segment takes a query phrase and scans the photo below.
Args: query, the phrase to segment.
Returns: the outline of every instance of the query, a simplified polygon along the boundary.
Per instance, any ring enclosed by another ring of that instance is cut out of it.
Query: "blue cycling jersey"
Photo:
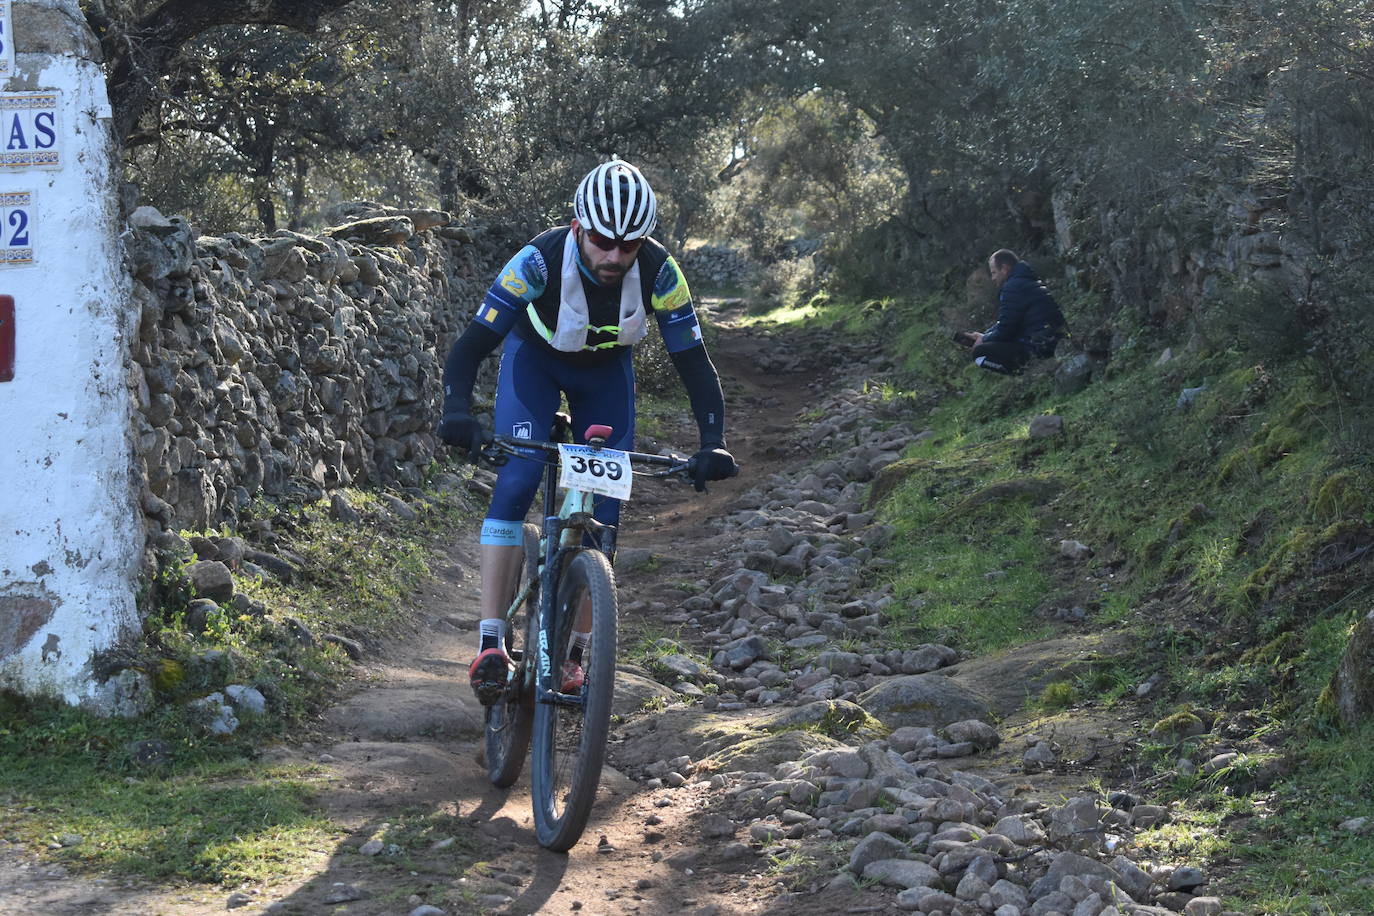
[[[570,226],[545,231],[519,250],[498,274],[472,321],[451,349],[444,368],[445,413],[469,413],[478,362],[505,340],[496,394],[495,432],[520,438],[544,436],[562,397],[566,395],[577,435],[594,422],[614,427],[616,448],[633,447],[635,422],[633,366],[629,341],[643,337],[644,312],[653,314],[670,357],[686,388],[704,447],[724,447],[724,403],[716,373],[706,353],[690,290],[675,260],[656,240],[644,239],[635,257],[635,268],[622,283],[603,287],[586,269],[577,246],[569,238]],[[538,488],[540,464],[514,459],[500,470],[482,535],[482,544],[520,544],[522,521]],[[618,515],[618,500],[597,499],[596,514],[603,523],[614,524]],[[580,282],[581,298],[570,313],[564,282]],[[637,321],[637,336],[625,334],[626,321]],[[565,251],[579,260],[565,270]],[[637,274],[639,287],[623,288]],[[563,331],[574,329],[571,346]]]
[[[589,309],[589,331],[585,348],[573,354],[557,350],[551,344],[551,330],[558,325],[565,244],[570,227],[560,227],[544,232],[522,248],[498,273],[474,319],[477,323],[503,335],[512,331],[540,345],[544,350],[576,364],[587,365],[611,362],[613,354],[606,351],[618,349],[616,333],[620,319],[620,289],[599,284],[587,271],[579,256],[578,274]],[[701,344],[701,330],[691,298],[690,290],[678,265],[664,247],[652,239],[644,239],[636,256],[645,308],[654,314],[667,349],[671,354]]]

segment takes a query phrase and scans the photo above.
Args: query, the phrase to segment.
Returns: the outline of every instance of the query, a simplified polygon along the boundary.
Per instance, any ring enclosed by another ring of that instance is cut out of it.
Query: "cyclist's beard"
[[[626,269],[618,267],[603,266],[595,269],[594,272],[598,281],[603,285],[610,286],[618,285],[622,280],[626,273]]]

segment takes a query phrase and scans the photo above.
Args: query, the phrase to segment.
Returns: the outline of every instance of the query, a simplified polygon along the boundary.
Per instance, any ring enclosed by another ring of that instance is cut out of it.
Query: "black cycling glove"
[[[698,451],[690,460],[688,466],[695,488],[699,492],[706,492],[706,482],[724,479],[738,475],[739,467],[732,455],[722,447],[706,447]]]
[[[444,413],[438,427],[438,435],[441,440],[451,446],[466,450],[470,459],[475,461],[484,445],[491,441],[491,436],[479,421],[466,412],[455,411]]]

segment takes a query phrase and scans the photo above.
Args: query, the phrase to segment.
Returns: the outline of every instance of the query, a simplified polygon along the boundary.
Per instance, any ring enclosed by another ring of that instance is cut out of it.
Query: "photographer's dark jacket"
[[[983,344],[1014,342],[1024,345],[1034,356],[1042,358],[1052,356],[1058,340],[1066,336],[1069,331],[1058,305],[1027,263],[1023,261],[1015,265],[1000,290],[997,320],[984,334]]]

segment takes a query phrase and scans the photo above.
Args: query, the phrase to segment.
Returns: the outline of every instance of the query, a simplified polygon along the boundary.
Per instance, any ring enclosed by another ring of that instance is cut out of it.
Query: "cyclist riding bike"
[[[466,450],[474,460],[491,433],[472,415],[471,398],[480,361],[503,342],[493,422],[497,433],[518,438],[541,439],[550,429],[564,393],[578,438],[589,424],[604,424],[614,429],[613,449],[633,449],[635,414],[632,346],[648,334],[648,314],[653,314],[671,360],[686,390],[700,434],[700,448],[692,458],[693,481],[700,492],[707,482],[734,476],[739,467],[725,447],[723,398],[717,374],[707,354],[687,283],[673,257],[649,235],[656,223],[656,198],[646,178],[631,164],[615,159],[589,171],[575,191],[572,223],[544,231],[522,248],[501,271],[472,321],[451,348],[445,365],[443,414],[437,433],[444,442]],[[542,463],[516,459],[501,467],[480,537],[481,615],[479,652],[470,669],[470,683],[485,706],[497,701],[513,667],[506,653],[505,609],[517,583],[523,552],[523,522],[539,485]],[[563,666],[562,691],[575,693],[582,684],[581,652],[589,636],[574,625],[571,656]],[[599,497],[593,511],[598,522],[617,524],[620,501]]]

